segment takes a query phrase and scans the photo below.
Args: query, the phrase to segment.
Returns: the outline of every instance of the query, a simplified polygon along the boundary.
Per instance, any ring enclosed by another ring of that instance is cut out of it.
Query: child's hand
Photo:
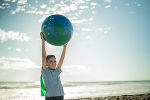
[[[67,46],[68,43],[64,45],[64,47],[68,47]]]
[[[45,41],[43,37],[43,33],[41,32],[40,31],[41,40],[44,41]]]

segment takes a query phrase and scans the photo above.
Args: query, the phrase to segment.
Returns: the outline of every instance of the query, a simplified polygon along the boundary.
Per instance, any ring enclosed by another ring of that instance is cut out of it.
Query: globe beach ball
[[[68,43],[72,36],[73,32],[73,28],[72,24],[69,20],[69,19],[62,15],[56,14],[54,15],[52,15],[46,18],[43,22],[41,28],[41,30],[43,34],[44,40],[48,42],[47,43],[57,46],[60,46],[65,44]]]

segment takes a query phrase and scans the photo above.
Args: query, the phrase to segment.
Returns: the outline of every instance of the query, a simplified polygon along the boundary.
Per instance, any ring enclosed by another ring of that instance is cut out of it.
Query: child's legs
[[[45,100],[64,100],[64,96],[57,96],[55,97],[45,97]]]
[[[57,100],[57,98],[55,97],[45,97],[45,100]]]
[[[57,96],[57,100],[64,100],[64,96]]]

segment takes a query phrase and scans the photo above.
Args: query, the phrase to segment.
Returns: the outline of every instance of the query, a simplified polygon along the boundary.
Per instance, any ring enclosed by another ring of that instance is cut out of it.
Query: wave
[[[63,86],[67,87],[71,87],[82,86],[87,86],[100,85],[115,85],[128,84],[138,84],[136,83],[141,84],[145,84],[143,83],[147,84],[146,83],[150,84],[150,80],[145,80],[143,81],[104,81],[90,82],[64,82]]]
[[[40,84],[38,84],[35,82],[0,82],[0,89],[19,89],[32,88],[40,88]]]
[[[148,85],[150,84],[150,80],[145,80],[147,81],[105,81],[89,82],[63,82],[63,86],[66,87],[79,87],[83,86],[86,87],[90,87],[97,86],[95,87],[100,86],[113,86],[118,85],[116,86],[123,85],[121,86],[126,85],[126,86],[130,85],[133,85],[138,84],[145,85],[149,84]],[[37,82],[0,82],[0,89],[18,89],[33,88],[40,88],[40,83],[39,81]]]

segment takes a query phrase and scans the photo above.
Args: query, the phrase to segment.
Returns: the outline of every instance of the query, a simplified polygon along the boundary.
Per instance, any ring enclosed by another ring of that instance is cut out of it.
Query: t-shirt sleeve
[[[57,67],[56,70],[59,74],[63,71]]]
[[[46,72],[46,67],[45,69],[41,68],[41,74],[44,76]]]

